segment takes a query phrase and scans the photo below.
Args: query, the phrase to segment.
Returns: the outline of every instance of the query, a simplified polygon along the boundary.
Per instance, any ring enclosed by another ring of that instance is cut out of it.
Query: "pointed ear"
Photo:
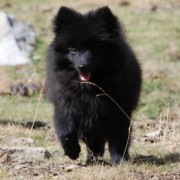
[[[96,10],[97,15],[101,16],[101,18],[104,17],[105,18],[106,17],[113,16],[113,15],[109,7],[105,6],[103,7],[102,7]]]
[[[95,13],[96,18],[100,19],[98,20],[105,23],[103,24],[108,24],[110,27],[110,25],[114,26],[118,26],[119,23],[117,17],[114,15],[113,14],[110,9],[109,7],[106,6],[102,7],[96,10]]]
[[[80,13],[77,12],[72,9],[68,8],[69,7],[62,6],[59,10],[55,18],[54,19],[53,23],[54,25],[54,32],[57,33],[63,28],[71,24],[76,19],[80,16]]]

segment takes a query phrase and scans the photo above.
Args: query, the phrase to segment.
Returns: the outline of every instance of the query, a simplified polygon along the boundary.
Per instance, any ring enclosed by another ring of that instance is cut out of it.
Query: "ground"
[[[64,157],[62,149],[60,149],[58,141],[51,125],[38,129],[33,130],[33,133],[31,137],[32,140],[28,140],[31,130],[20,125],[4,125],[0,127],[1,143],[1,147],[13,148],[22,147],[38,149],[39,146],[44,147],[52,155],[35,157],[33,153],[26,157],[17,153],[6,152],[2,153],[2,149],[0,147],[0,177],[4,178],[21,179],[37,179],[35,178],[44,179],[110,179],[146,179],[144,180],[151,179],[180,179],[180,174],[179,170],[180,166],[180,151],[179,143],[180,137],[177,133],[180,129],[180,125],[176,122],[170,125],[168,122],[155,123],[151,121],[139,121],[133,123],[132,147],[130,148],[131,160],[113,167],[109,162],[109,157],[108,150],[106,147],[106,151],[103,164],[95,164],[91,166],[87,166],[85,163],[86,152],[83,144],[81,144],[82,151],[79,159],[75,161],[72,161],[66,157]],[[16,132],[9,133],[13,128]],[[158,130],[160,130],[158,134]]]
[[[179,74],[180,70],[180,5],[179,0],[136,0],[132,1],[128,0],[102,0],[98,1],[92,0],[82,1],[78,0],[75,2],[72,0],[67,1],[33,0],[1,0],[0,5],[1,10],[14,15],[27,23],[32,25],[37,34],[37,43],[35,47],[35,51],[31,54],[32,61],[32,65],[13,67],[0,67],[0,172],[0,179],[102,179],[133,179],[151,179],[156,180],[163,179],[180,179],[180,115],[179,111],[180,107],[180,78]],[[132,145],[130,149],[131,160],[125,163],[122,163],[117,166],[110,166],[109,161],[108,147],[107,146],[104,159],[107,163],[88,166],[84,163],[86,152],[85,148],[82,144],[82,150],[80,158],[76,161],[72,161],[65,157],[57,139],[54,130],[52,122],[52,106],[47,100],[45,94],[45,88],[41,92],[45,78],[44,68],[45,66],[45,51],[52,38],[51,25],[51,20],[60,5],[70,6],[82,12],[104,5],[109,5],[112,10],[120,19],[125,28],[128,40],[133,47],[141,63],[143,74],[143,85],[140,103],[132,119],[133,130],[132,137]],[[40,87],[37,92],[26,97],[18,95],[10,96],[10,86],[20,82],[24,84],[28,82],[36,83]],[[30,152],[27,157],[26,151],[21,153],[16,153],[19,151],[7,150],[13,148],[32,148],[34,152],[40,147],[48,151],[52,156],[44,156],[40,154],[36,157]],[[34,121],[35,129],[31,129]],[[6,147],[5,151],[1,150]]]

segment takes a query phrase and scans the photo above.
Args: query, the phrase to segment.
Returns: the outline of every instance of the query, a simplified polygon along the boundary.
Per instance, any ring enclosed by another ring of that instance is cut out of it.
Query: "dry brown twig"
[[[163,144],[165,144],[166,139],[168,131],[169,115],[169,102],[168,104],[166,116],[166,124],[164,132],[164,137],[162,143]]]
[[[31,138],[32,132],[36,119],[39,108],[41,98],[42,98],[43,91],[45,83],[45,82],[44,78],[43,81],[41,89],[39,94],[38,101],[35,113],[33,120],[33,121],[29,134],[29,138]]]
[[[88,84],[93,86],[99,89],[102,93],[103,94],[99,94],[95,95],[98,97],[102,96],[106,96],[118,107],[120,111],[124,113],[124,114],[128,119],[130,122],[129,128],[128,131],[128,138],[126,143],[125,150],[124,150],[122,158],[120,164],[122,164],[125,154],[125,153],[127,149],[130,136],[130,132],[132,124],[131,121],[131,119],[119,104],[106,92],[99,86],[96,84],[88,81],[84,81],[84,82],[81,83],[84,84]]]

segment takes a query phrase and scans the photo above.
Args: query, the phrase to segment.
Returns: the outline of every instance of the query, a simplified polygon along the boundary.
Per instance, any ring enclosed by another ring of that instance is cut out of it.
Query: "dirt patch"
[[[83,164],[66,164],[56,163],[44,161],[40,161],[32,162],[34,161],[31,161],[27,162],[16,162],[7,164],[0,164],[1,171],[4,170],[8,173],[8,177],[13,177],[13,179],[39,179],[43,178],[48,179],[76,179],[76,172],[78,173],[77,174],[82,171],[82,173],[86,172],[86,166]],[[127,175],[126,179],[137,180],[141,179],[142,180],[179,180],[180,178],[180,172],[164,173],[154,173],[156,174],[149,172],[128,172],[128,177]],[[84,174],[84,178],[87,179],[91,179],[91,177],[88,178],[86,174]],[[102,171],[102,168],[107,169],[104,167],[96,167],[98,168],[96,169],[101,168]],[[100,174],[98,179],[102,179]],[[116,178],[118,179],[121,177],[120,175]],[[89,168],[87,168],[87,171],[89,171]],[[106,178],[108,179],[110,180],[110,178]]]
[[[146,173],[142,172],[144,173],[140,172],[137,172],[136,174],[135,172],[134,179],[149,180],[176,180],[180,179],[180,173],[178,172],[173,173],[169,173],[163,174],[165,173],[159,174]]]
[[[61,177],[63,173],[63,170],[65,166],[64,164],[55,164],[51,162],[39,161],[35,162],[31,161],[27,162],[16,162],[12,163],[0,164],[0,166],[1,170],[5,170],[8,174],[8,176],[16,177],[18,179],[30,178],[34,178],[36,177],[40,178],[47,177],[45,178],[52,177]]]
[[[25,138],[13,138],[13,143],[9,143],[9,146],[15,146],[13,147],[1,148],[0,152],[2,152],[0,158],[0,174],[3,178],[22,179],[84,179],[88,180],[95,179],[115,179],[140,180],[138,179],[147,180],[176,180],[180,179],[180,155],[177,150],[178,146],[178,138],[173,137],[173,131],[177,131],[178,127],[176,123],[176,129],[172,129],[174,127],[171,122],[171,131],[167,131],[167,139],[164,143],[164,147],[173,152],[159,156],[152,153],[152,155],[140,155],[144,151],[138,150],[138,155],[132,155],[133,159],[129,162],[118,166],[113,166],[108,163],[104,164],[86,165],[84,160],[86,152],[85,148],[82,145],[82,150],[81,157],[76,161],[72,161],[65,157],[64,158],[63,152],[59,146],[48,152],[52,155],[46,158],[45,148],[38,149],[36,146],[38,138],[35,143],[33,139]],[[154,131],[159,128],[159,124],[152,121],[139,121],[133,123],[134,130],[133,134],[132,149],[133,147],[133,143],[138,144],[138,146],[144,146],[144,149],[148,150],[147,146],[151,146],[152,142],[144,140],[146,134]],[[45,138],[50,140],[48,147],[50,149],[56,144],[60,145],[56,138],[50,141],[53,132],[49,133],[50,129],[42,130],[37,129],[33,132],[38,134],[44,131],[48,132]],[[163,135],[157,137],[158,141],[153,141],[153,146],[160,147],[160,145],[163,141]],[[27,128],[17,126],[22,132],[22,128],[27,131]],[[103,158],[108,161],[109,155]],[[7,139],[6,144],[11,141]],[[149,166],[154,166],[154,170]],[[3,141],[3,146],[5,145],[5,141]],[[171,145],[167,146],[170,141]],[[16,128],[14,124],[12,128]],[[172,139],[168,139],[170,135]],[[148,168],[143,166],[148,166]],[[176,139],[176,141],[172,140]]]

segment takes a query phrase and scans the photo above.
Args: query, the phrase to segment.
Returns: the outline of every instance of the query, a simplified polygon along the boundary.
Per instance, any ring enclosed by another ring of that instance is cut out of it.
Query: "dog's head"
[[[86,14],[82,14],[66,7],[61,7],[57,15],[54,20],[54,29],[55,37],[53,43],[53,45],[56,61],[60,69],[69,70],[75,70],[78,74],[79,79],[82,81],[90,81],[93,77],[96,72],[101,69],[108,69],[111,63],[112,54],[117,54],[113,53],[118,48],[116,48],[119,44],[119,38],[121,35],[120,31],[121,31],[117,18],[113,15],[108,7],[103,7],[95,11],[91,11]]]

